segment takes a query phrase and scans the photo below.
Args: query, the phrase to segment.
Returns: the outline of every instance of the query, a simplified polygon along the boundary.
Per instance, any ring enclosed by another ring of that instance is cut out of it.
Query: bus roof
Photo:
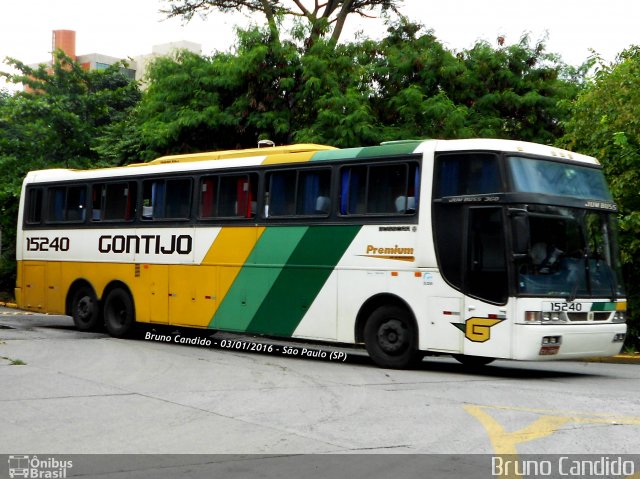
[[[409,140],[385,142],[377,146],[341,149],[317,144],[297,144],[284,146],[220,151],[164,156],[146,163],[140,163],[119,167],[85,170],[54,169],[35,171],[28,173],[28,182],[69,180],[74,178],[83,179],[140,175],[142,168],[147,173],[165,173],[183,171],[195,171],[205,169],[220,169],[238,167],[248,167],[271,164],[298,163],[313,161],[341,160],[391,157],[422,153],[429,150],[438,152],[471,151],[499,151],[555,158],[559,161],[577,162],[589,165],[599,165],[599,161],[592,157],[545,145],[511,140],[487,139],[461,139],[459,140]]]
[[[337,149],[334,147],[315,144],[296,144],[283,146],[217,151],[188,154],[172,155],[160,157],[147,163],[129,165],[132,166],[140,166],[158,164],[177,163],[197,161],[215,160],[250,157],[265,157],[277,155],[290,155],[296,153],[304,153]]]
[[[511,152],[516,154],[520,153],[555,158],[562,162],[562,160],[585,163],[592,165],[601,165],[596,158],[556,147],[523,141],[495,139],[458,139],[454,140],[433,140],[437,142],[435,151],[483,150]]]

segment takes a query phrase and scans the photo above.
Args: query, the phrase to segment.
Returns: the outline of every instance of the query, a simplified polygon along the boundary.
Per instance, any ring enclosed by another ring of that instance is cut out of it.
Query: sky
[[[184,40],[200,43],[204,54],[228,50],[234,41],[234,25],[244,26],[253,21],[262,23],[262,17],[237,14],[211,14],[206,19],[196,18],[186,24],[180,19],[167,20],[157,11],[164,5],[163,0],[33,0],[25,2],[0,0],[0,62],[8,55],[29,64],[47,61],[50,57],[52,29],[76,30],[76,51],[78,55],[96,53],[125,58],[150,53],[153,45]],[[632,44],[640,45],[640,3],[632,0],[539,0],[526,2],[515,0],[406,0],[400,10],[403,14],[433,30],[438,39],[453,51],[472,47],[477,40],[486,40],[495,45],[498,36],[505,35],[507,44],[516,43],[525,32],[534,41],[546,38],[547,51],[559,54],[565,63],[579,65],[588,58],[592,48],[608,61],[613,61],[618,53]],[[341,39],[351,39],[358,31],[371,38],[384,37],[384,26],[380,20],[356,18],[351,16]],[[11,71],[5,63],[0,63],[0,71]],[[0,78],[0,89],[7,86]],[[311,5],[311,0],[302,0]]]

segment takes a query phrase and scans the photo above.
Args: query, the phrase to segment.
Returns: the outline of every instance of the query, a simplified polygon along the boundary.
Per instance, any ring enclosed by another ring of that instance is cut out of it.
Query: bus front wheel
[[[104,311],[105,327],[110,334],[115,337],[124,337],[131,333],[135,325],[135,314],[133,301],[129,293],[121,288],[116,288],[108,293],[104,302]]]
[[[382,306],[375,310],[368,319],[365,325],[364,332],[365,346],[373,361],[380,367],[398,369],[407,368],[418,362],[423,357],[416,348],[417,338],[417,332],[409,312],[405,309],[395,306]]]
[[[99,304],[96,296],[92,288],[88,286],[80,286],[74,293],[71,305],[71,314],[76,328],[81,331],[91,331],[97,329],[100,325],[100,321],[101,317]]]

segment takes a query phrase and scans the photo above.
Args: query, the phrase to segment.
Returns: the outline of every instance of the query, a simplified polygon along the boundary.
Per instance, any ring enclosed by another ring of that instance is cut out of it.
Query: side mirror
[[[528,254],[530,247],[530,231],[528,213],[524,210],[511,210],[511,221],[513,245],[513,255],[524,255]]]

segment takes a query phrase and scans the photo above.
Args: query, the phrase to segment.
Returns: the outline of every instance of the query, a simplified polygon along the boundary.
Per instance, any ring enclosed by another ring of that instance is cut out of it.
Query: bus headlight
[[[526,311],[524,319],[526,323],[547,323],[554,322],[554,323],[567,321],[566,315],[560,312],[536,311]]]
[[[559,312],[543,312],[542,314],[542,318],[543,322],[562,322],[566,321],[565,317]]]
[[[538,311],[527,311],[525,312],[525,316],[524,318],[526,323],[532,323],[541,322],[542,320],[542,312]]]
[[[626,311],[616,311],[612,319],[612,322],[617,323],[625,323],[626,321]]]

